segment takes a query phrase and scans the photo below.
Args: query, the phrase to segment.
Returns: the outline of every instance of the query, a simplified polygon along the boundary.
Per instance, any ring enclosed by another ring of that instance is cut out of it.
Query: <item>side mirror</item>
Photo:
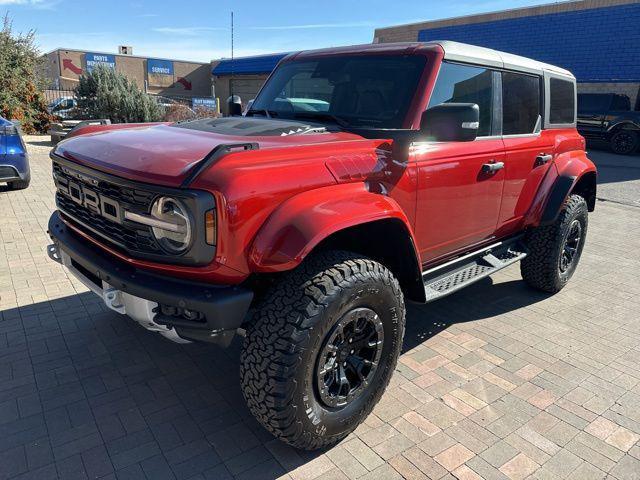
[[[475,140],[478,134],[479,122],[479,105],[470,103],[444,103],[433,107],[423,112],[421,119],[420,130],[422,136],[438,141],[451,141],[466,142]]]

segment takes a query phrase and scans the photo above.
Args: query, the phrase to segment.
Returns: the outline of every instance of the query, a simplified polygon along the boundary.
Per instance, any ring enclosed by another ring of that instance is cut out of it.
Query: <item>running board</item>
[[[508,266],[521,260],[526,257],[527,253],[520,241],[521,237],[504,242],[500,242],[475,252],[463,256],[429,270],[423,273],[423,279],[425,290],[426,302],[434,301],[459,290]]]

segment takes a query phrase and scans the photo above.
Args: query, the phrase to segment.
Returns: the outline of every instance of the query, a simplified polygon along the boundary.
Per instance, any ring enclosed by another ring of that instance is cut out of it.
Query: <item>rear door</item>
[[[551,133],[542,130],[544,109],[543,104],[544,79],[539,75],[505,71],[500,74],[500,87],[502,102],[501,129],[505,150],[504,188],[497,235],[504,236],[518,230],[520,222],[528,210],[542,180],[553,159],[554,137]]]
[[[441,66],[430,100],[429,107],[444,103],[476,103],[480,109],[479,137],[471,142],[423,142],[414,145],[413,156],[416,162],[418,182],[416,221],[416,235],[422,258],[427,263],[459,251],[471,249],[476,245],[491,239],[494,235],[499,216],[505,170],[498,169],[491,173],[485,173],[483,166],[490,163],[504,165],[505,156],[502,140],[495,132],[494,110],[496,106],[496,72],[486,68],[444,62]]]

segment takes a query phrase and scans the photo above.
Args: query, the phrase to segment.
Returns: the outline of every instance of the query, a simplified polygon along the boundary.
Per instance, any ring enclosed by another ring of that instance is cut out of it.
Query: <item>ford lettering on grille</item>
[[[102,195],[81,183],[74,181],[69,181],[61,177],[56,180],[58,191],[65,195],[69,196],[75,203],[84,207],[91,212],[95,214],[117,223],[122,223],[122,217],[120,205],[117,201]],[[71,174],[69,170],[64,173]],[[86,179],[76,175],[84,180]]]

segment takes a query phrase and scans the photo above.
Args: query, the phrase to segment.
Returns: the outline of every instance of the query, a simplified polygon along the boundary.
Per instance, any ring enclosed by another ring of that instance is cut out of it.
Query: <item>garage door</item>
[[[232,90],[234,94],[240,96],[244,105],[250,100],[255,98],[257,93],[263,84],[265,79],[243,79],[235,79],[231,80],[233,88]]]

